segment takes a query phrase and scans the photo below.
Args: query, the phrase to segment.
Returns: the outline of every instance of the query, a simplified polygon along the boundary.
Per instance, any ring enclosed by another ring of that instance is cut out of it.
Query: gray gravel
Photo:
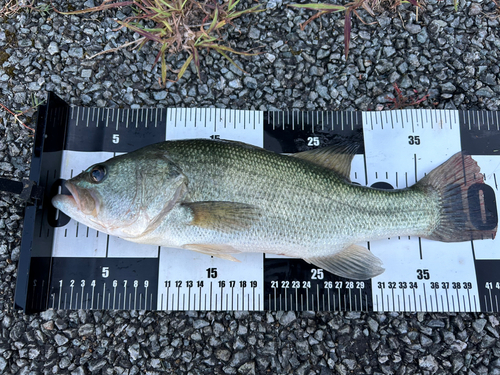
[[[14,311],[2,311],[2,336],[0,350],[0,370],[4,373],[72,373],[135,374],[140,373],[243,374],[273,373],[316,374],[496,374],[500,373],[499,322],[494,315],[454,314],[389,314],[289,312],[257,313],[196,312],[176,313],[133,311],[49,311],[30,317]]]
[[[303,31],[297,26],[313,13],[290,9],[282,0],[271,0],[264,4],[266,12],[237,20],[227,35],[227,43],[242,50],[259,47],[263,54],[253,57],[235,57],[248,74],[244,74],[214,52],[203,52],[201,83],[191,67],[179,84],[168,84],[166,90],[158,85],[159,67],[152,69],[156,48],[147,44],[141,51],[123,50],[89,60],[88,56],[138,38],[124,29],[117,31],[113,18],[125,19],[127,9],[80,17],[22,11],[11,17],[0,18],[0,102],[12,110],[28,110],[34,97],[44,98],[47,90],[52,90],[71,104],[102,107],[181,106],[215,106],[242,109],[361,110],[386,108],[395,81],[405,94],[431,95],[423,108],[475,109],[498,110],[500,106],[499,22],[493,1],[459,1],[459,12],[454,12],[451,2],[430,0],[417,19],[409,6],[400,7],[400,14],[380,11],[374,19],[361,10],[364,23],[354,19],[350,54],[346,64],[343,55],[343,20],[341,15],[326,16],[312,23]],[[317,374],[500,374],[499,322],[494,314],[431,314],[300,313],[190,312],[184,313],[109,311],[49,311],[28,317],[12,309],[24,207],[16,198],[2,194],[0,198],[0,373],[13,374],[69,373],[74,374],[135,374],[139,373],[242,374],[272,373]],[[12,116],[0,109],[0,176],[17,179],[28,177],[32,143],[31,132],[13,121]],[[29,126],[35,115],[31,109],[23,118]],[[180,67],[184,61],[180,58],[170,58],[171,66]]]

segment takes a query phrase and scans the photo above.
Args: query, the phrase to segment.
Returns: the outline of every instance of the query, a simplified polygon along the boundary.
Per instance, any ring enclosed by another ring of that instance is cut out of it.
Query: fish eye
[[[96,165],[89,171],[91,181],[95,183],[99,183],[103,181],[105,179],[106,175],[106,169],[104,166],[100,165]]]

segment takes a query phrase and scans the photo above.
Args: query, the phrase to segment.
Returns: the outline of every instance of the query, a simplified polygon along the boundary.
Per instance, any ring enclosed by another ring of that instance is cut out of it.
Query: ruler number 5
[[[105,278],[109,277],[109,267],[102,267],[102,277]]]
[[[409,136],[408,137],[408,143],[411,145],[420,145],[420,139],[418,135],[411,135]]]
[[[114,144],[118,144],[119,142],[119,134],[113,134],[112,137],[112,143]]]

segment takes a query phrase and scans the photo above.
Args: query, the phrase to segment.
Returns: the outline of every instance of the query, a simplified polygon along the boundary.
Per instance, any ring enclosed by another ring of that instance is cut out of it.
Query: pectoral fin
[[[253,223],[259,219],[260,215],[260,210],[256,207],[252,205],[241,203],[218,201],[206,201],[202,202],[194,202],[184,203],[182,204],[192,210],[193,218],[190,224],[201,227],[206,229],[217,230],[224,232],[249,228]]]
[[[369,250],[361,246],[353,244],[340,252],[328,257],[319,257],[304,259],[308,262],[339,276],[357,280],[365,280],[377,276],[384,272],[384,268],[382,268],[382,261],[371,253]]]
[[[206,255],[217,257],[219,258],[237,262],[241,262],[229,254],[233,253],[237,253],[241,252],[237,250],[232,247],[232,246],[220,244],[187,244],[182,246],[182,248],[205,254]]]

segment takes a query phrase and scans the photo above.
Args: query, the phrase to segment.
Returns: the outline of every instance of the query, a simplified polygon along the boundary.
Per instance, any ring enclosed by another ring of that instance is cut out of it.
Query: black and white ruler
[[[236,255],[241,262],[235,263],[184,250],[134,244],[93,230],[68,218],[51,207],[50,198],[60,190],[62,181],[79,173],[90,165],[162,140],[194,138],[218,138],[242,141],[281,153],[292,153],[332,144],[338,137],[364,139],[353,161],[351,176],[352,182],[380,188],[403,188],[411,185],[461,149],[470,153],[480,166],[487,185],[470,191],[470,203],[484,200],[486,211],[476,224],[484,229],[496,226],[500,177],[500,113],[494,112],[435,110],[401,110],[378,112],[266,112],[208,108],[128,109],[70,107],[51,93],[47,106],[40,113],[31,174],[31,178],[47,189],[43,203],[27,207],[15,304],[27,312],[48,309],[268,310],[310,310],[417,311],[463,312],[468,311],[500,311],[500,239],[447,244],[418,238],[399,237],[365,244],[384,264],[386,271],[372,280],[358,281],[341,278],[298,259],[258,254]]]

